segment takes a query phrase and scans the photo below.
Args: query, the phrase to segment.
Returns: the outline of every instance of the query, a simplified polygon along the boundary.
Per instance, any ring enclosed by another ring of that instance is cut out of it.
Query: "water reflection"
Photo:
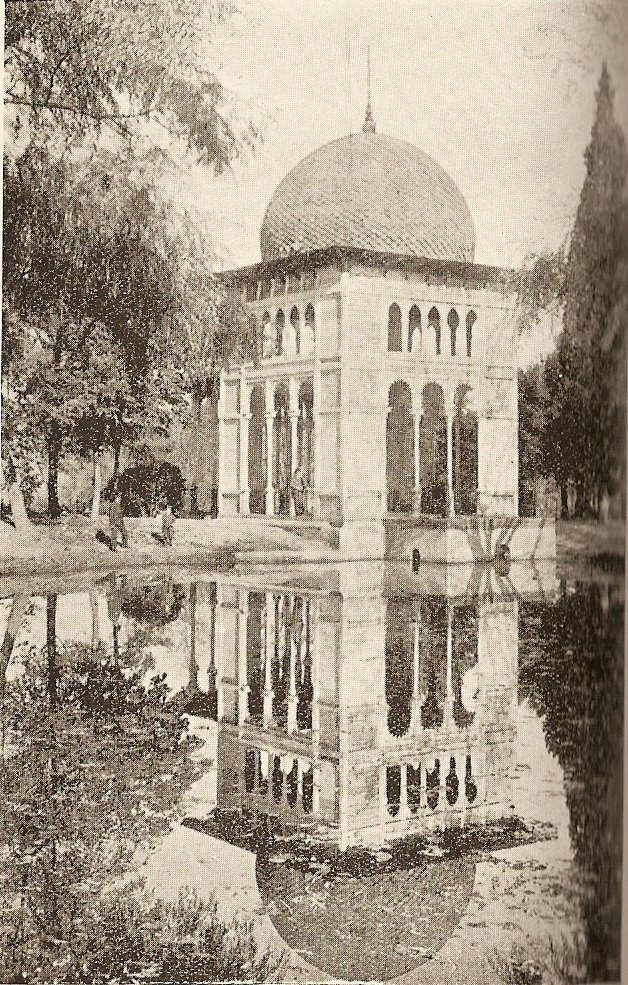
[[[618,962],[619,914],[616,847],[621,816],[621,775],[616,754],[621,733],[621,654],[616,648],[623,626],[623,585],[561,586],[551,568],[424,568],[417,573],[365,563],[299,575],[265,570],[258,575],[234,572],[215,578],[141,580],[114,574],[82,591],[37,598],[21,632],[47,649],[50,702],[55,701],[60,639],[83,639],[124,665],[132,651],[146,681],[160,674],[192,720],[212,720],[206,759],[214,773],[204,811],[214,835],[257,852],[259,887],[277,930],[313,965],[338,976],[387,978],[405,971],[444,945],[465,912],[473,887],[477,851],[463,847],[477,824],[486,830],[489,848],[507,847],[517,831],[513,790],[519,701],[527,700],[543,719],[548,749],[562,765],[575,859],[584,882],[582,911],[588,933],[589,980],[603,978]],[[22,595],[10,601],[2,653],[5,669],[26,611]],[[456,853],[439,857],[423,839],[439,835],[458,839]],[[394,955],[385,944],[392,933],[400,945]],[[308,914],[299,899],[319,899]]]

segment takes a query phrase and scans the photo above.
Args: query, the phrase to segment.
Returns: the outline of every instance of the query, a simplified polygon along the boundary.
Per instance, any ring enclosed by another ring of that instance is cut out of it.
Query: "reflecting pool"
[[[291,977],[426,981],[537,980],[545,967],[567,980],[608,981],[619,978],[621,866],[624,588],[622,577],[606,575],[586,582],[559,581],[552,565],[422,567],[416,574],[404,567],[365,562],[285,570],[253,568],[217,573],[178,570],[48,583],[6,583],[1,601],[4,783],[10,819],[24,811],[24,789],[15,776],[45,772],[51,753],[80,732],[72,718],[60,719],[73,706],[100,728],[75,744],[71,771],[60,757],[52,788],[33,781],[31,828],[57,825],[54,797],[64,813],[64,843],[77,847],[89,832],[73,885],[108,873],[113,880],[137,868],[160,894],[186,886],[217,897],[227,914],[241,912],[257,921],[263,941],[290,954]],[[135,740],[113,756],[102,735],[124,733],[132,719]],[[55,794],[39,820],[32,805],[45,789]],[[54,880],[38,855],[49,893]],[[54,738],[43,711],[56,714]],[[3,857],[11,869],[11,843]]]

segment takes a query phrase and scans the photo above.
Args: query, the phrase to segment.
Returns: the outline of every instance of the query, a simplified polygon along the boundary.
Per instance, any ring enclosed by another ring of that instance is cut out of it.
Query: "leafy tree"
[[[585,153],[586,173],[567,258],[561,296],[564,307],[563,330],[558,341],[556,363],[550,366],[546,378],[551,402],[559,410],[548,429],[548,441],[556,450],[556,473],[559,480],[574,479],[584,500],[600,503],[600,516],[605,516],[607,494],[617,487],[623,452],[621,445],[621,408],[616,396],[618,381],[625,373],[624,367],[617,368],[625,348],[626,295],[625,290],[625,189],[628,166],[625,138],[614,117],[613,97],[608,70],[604,64],[597,92],[595,118],[590,142]]]

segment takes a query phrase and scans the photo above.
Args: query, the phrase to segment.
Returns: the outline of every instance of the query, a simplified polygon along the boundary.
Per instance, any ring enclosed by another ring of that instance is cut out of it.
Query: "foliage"
[[[608,71],[604,64],[597,93],[596,114],[590,142],[585,154],[586,174],[571,239],[561,294],[564,310],[563,330],[558,341],[556,362],[547,367],[546,380],[550,401],[558,410],[548,427],[547,442],[556,449],[556,476],[559,481],[574,478],[585,500],[616,488],[623,451],[620,440],[622,429],[617,391],[626,373],[621,361],[625,352],[625,323],[628,312],[625,265],[627,223],[625,190],[628,167],[625,138],[614,118],[613,98]]]
[[[141,883],[133,883],[101,894],[83,894],[63,931],[63,937],[50,944],[37,932],[37,925],[30,927],[32,936],[27,937],[20,917],[4,923],[0,936],[0,953],[3,957],[0,981],[10,983],[18,981],[55,983],[69,982],[101,983],[247,981],[265,981],[280,968],[281,960],[260,952],[249,922],[227,925],[216,916],[216,904],[203,902],[194,893],[181,893],[175,903],[158,900],[143,890]]]
[[[67,143],[97,138],[104,130],[119,143],[146,141],[151,127],[163,136],[166,151],[177,144],[190,149],[198,160],[219,172],[257,135],[252,124],[239,125],[240,114],[232,94],[225,91],[211,66],[217,62],[211,38],[232,10],[226,0],[122,0],[115,4],[103,4],[98,0],[10,0],[5,11],[5,100],[16,137],[25,129],[27,142],[35,139],[42,144],[55,137]]]
[[[155,511],[168,504],[176,511],[180,511],[182,507],[183,494],[185,490],[185,481],[178,467],[170,463],[151,459],[129,468],[111,479],[105,490],[105,497],[112,499],[116,491],[120,494],[125,515],[134,516],[153,515]]]
[[[564,594],[555,605],[539,608],[525,605],[520,611],[522,631],[520,649],[520,692],[541,716],[548,750],[556,756],[564,773],[566,798],[570,817],[570,833],[581,884],[583,916],[587,930],[588,980],[614,980],[618,972],[621,884],[623,684],[623,604],[620,595],[614,600],[607,585],[579,585],[577,593]]]

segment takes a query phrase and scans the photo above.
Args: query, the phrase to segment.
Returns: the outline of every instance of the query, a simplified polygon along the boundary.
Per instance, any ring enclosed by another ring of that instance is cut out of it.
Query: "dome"
[[[408,142],[373,132],[360,132],[325,144],[298,163],[281,182],[268,205],[261,228],[261,254],[265,262],[290,253],[335,246],[438,259],[472,262],[474,258],[475,236],[472,219],[463,196],[451,178],[433,159]]]

